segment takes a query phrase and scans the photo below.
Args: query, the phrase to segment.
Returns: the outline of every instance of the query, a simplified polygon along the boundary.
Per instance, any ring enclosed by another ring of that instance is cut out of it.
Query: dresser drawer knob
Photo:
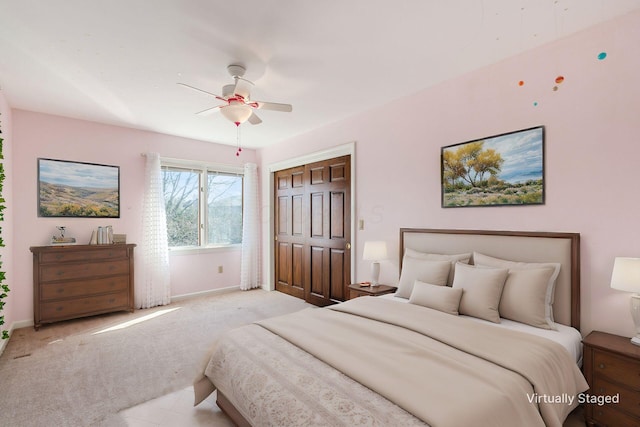
[[[605,364],[604,363],[600,363],[599,366],[600,369],[604,369],[605,368]]]
[[[605,393],[605,389],[602,387],[600,387],[599,391],[602,395],[603,394]]]

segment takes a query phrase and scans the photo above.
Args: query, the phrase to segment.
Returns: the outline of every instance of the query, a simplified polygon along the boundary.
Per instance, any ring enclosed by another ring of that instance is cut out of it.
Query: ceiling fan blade
[[[233,92],[236,95],[240,95],[245,99],[249,99],[251,90],[253,83],[248,80],[238,77],[237,76],[235,86]]]
[[[252,125],[256,125],[262,123],[262,120],[253,112],[251,116],[250,116],[248,120]]]
[[[292,105],[288,104],[277,103],[269,102],[256,101],[252,101],[252,103],[258,104],[256,108],[261,109],[277,111],[286,112],[291,112],[292,110]]]
[[[194,113],[197,115],[207,115],[216,111],[220,109],[221,106],[214,106],[201,111]]]
[[[204,93],[214,97],[220,100],[225,101],[226,101],[226,99],[220,96],[215,94],[198,88],[182,83],[176,83],[179,85],[186,87],[190,89]]]

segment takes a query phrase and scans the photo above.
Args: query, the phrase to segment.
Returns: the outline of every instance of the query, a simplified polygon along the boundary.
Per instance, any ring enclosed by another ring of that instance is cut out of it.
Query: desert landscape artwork
[[[115,166],[50,159],[38,159],[38,216],[43,217],[84,217],[119,218],[120,214],[119,185],[119,167]]]

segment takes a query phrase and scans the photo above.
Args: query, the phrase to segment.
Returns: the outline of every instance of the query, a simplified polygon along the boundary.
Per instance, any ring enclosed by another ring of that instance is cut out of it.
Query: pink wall
[[[2,192],[2,196],[5,200],[4,220],[0,225],[5,246],[0,249],[0,260],[2,264],[0,269],[6,273],[6,283],[11,290],[5,300],[6,304],[0,314],[4,316],[5,325],[0,326],[0,330],[9,330],[17,319],[14,307],[14,302],[16,299],[16,290],[13,263],[13,247],[14,243],[13,232],[13,220],[14,216],[13,203],[13,187],[14,183],[13,172],[13,168],[11,160],[13,153],[13,127],[12,112],[2,92],[0,90],[0,118],[3,142],[2,144],[4,160],[0,160],[4,166],[5,176]],[[0,343],[0,354],[3,346],[6,341]]]
[[[640,68],[640,13],[634,13],[546,46],[429,88],[415,95],[322,128],[260,151],[259,156],[263,168],[282,160],[307,154],[351,141],[356,141],[356,219],[364,219],[365,229],[356,233],[353,254],[357,259],[355,279],[367,279],[369,265],[361,260],[363,241],[386,239],[392,253],[397,253],[399,227],[410,227],[564,231],[582,233],[582,326],[584,334],[595,329],[631,336],[634,330],[629,308],[629,295],[608,288],[615,256],[640,256],[640,230],[637,219],[640,206],[637,175],[640,164],[640,119],[640,81],[636,77]],[[543,124],[546,130],[546,204],[542,206],[444,209],[440,208],[440,147]],[[382,264],[381,280],[390,283],[398,281],[398,263],[395,257]],[[558,75],[566,77],[558,91],[551,90]],[[609,56],[603,61],[597,61],[597,54],[605,50]],[[525,80],[525,86],[518,87],[518,80]]]
[[[21,196],[14,201],[15,223],[15,235],[19,236],[13,245],[15,264],[15,274],[12,280],[14,291],[12,306],[14,319],[22,321],[32,319],[32,262],[29,247],[47,244],[51,236],[57,232],[56,226],[63,225],[67,227],[67,235],[76,237],[79,242],[88,242],[93,229],[101,225],[113,225],[115,233],[127,233],[127,242],[141,243],[141,208],[144,180],[144,164],[143,152],[157,152],[164,157],[212,162],[240,166],[245,162],[256,162],[256,153],[252,150],[244,150],[240,158],[236,157],[234,147],[137,130],[19,110],[13,110],[14,153],[12,162],[17,191]],[[85,219],[41,218],[37,216],[37,161],[39,157],[114,165],[120,166],[121,191],[121,217],[117,219]],[[240,252],[236,249],[223,250],[215,249],[189,254],[171,255],[171,278],[172,296],[181,295],[240,285]],[[221,264],[224,268],[224,273],[218,275],[217,268]]]

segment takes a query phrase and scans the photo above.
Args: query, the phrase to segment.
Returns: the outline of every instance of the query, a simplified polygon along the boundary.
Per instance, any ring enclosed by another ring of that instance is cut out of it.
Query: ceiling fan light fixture
[[[247,105],[241,104],[229,104],[231,105],[224,106],[220,108],[221,114],[226,118],[238,126],[248,120],[251,115],[252,115],[253,111],[251,107]]]

